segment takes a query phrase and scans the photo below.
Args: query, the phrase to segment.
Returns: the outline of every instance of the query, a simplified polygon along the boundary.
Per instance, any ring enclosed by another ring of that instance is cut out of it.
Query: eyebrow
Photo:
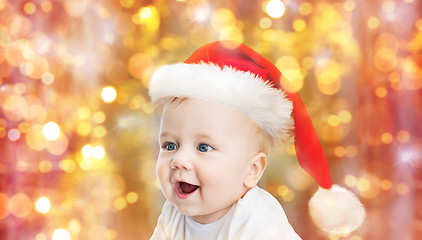
[[[194,135],[199,138],[206,138],[211,140],[215,140],[210,136],[208,135],[203,133],[199,133]]]
[[[166,132],[162,132],[159,136],[160,137],[166,137],[170,136],[170,133]]]
[[[210,136],[206,134],[202,133],[197,133],[199,134],[195,134],[195,137],[202,138],[206,138],[212,140],[214,139]],[[172,135],[168,132],[163,132],[158,136],[163,137],[167,137]]]

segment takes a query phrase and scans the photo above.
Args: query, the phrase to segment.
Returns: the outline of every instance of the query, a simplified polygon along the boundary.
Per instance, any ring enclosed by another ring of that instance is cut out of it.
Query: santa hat
[[[160,67],[154,74],[150,82],[149,91],[153,103],[159,105],[173,97],[191,97],[204,99],[223,104],[245,115],[254,122],[264,131],[270,142],[274,145],[281,141],[289,139],[289,132],[294,131],[296,153],[300,166],[312,176],[319,185],[319,189],[309,202],[310,215],[318,226],[327,232],[348,233],[358,228],[364,219],[365,213],[363,206],[353,193],[332,183],[326,158],[309,115],[299,95],[281,73],[275,65],[253,50],[245,45],[229,41],[219,41],[204,45],[198,49],[184,62]]]

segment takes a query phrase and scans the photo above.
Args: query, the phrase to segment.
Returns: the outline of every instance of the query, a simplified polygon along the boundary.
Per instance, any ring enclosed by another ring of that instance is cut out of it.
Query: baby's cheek
[[[160,179],[158,180],[162,180],[165,175],[168,174],[168,166],[165,166],[167,165],[163,163],[163,161],[158,160],[156,168],[156,176]]]

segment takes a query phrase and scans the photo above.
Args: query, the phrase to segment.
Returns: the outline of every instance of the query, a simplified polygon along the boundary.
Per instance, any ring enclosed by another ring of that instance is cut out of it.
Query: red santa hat
[[[319,185],[319,189],[309,202],[310,215],[318,226],[327,232],[348,233],[359,227],[365,217],[365,210],[360,202],[353,193],[332,183],[326,158],[307,110],[299,95],[285,78],[275,65],[252,49],[242,44],[229,41],[219,41],[204,45],[198,49],[184,62],[160,67],[154,74],[150,82],[149,91],[152,102],[158,105],[174,97],[184,98],[189,97],[204,99],[223,104],[245,115],[259,126],[264,132],[272,145],[288,139],[293,129],[295,140],[295,146],[297,158],[301,167],[312,176]]]

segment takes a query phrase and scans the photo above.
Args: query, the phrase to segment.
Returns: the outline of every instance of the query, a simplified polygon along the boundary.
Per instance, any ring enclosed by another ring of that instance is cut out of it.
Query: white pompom
[[[337,185],[333,185],[330,190],[320,188],[309,201],[309,208],[311,217],[318,227],[327,232],[334,234],[347,234],[353,231],[359,227],[365,218],[365,211],[363,206],[357,197],[350,191]]]

